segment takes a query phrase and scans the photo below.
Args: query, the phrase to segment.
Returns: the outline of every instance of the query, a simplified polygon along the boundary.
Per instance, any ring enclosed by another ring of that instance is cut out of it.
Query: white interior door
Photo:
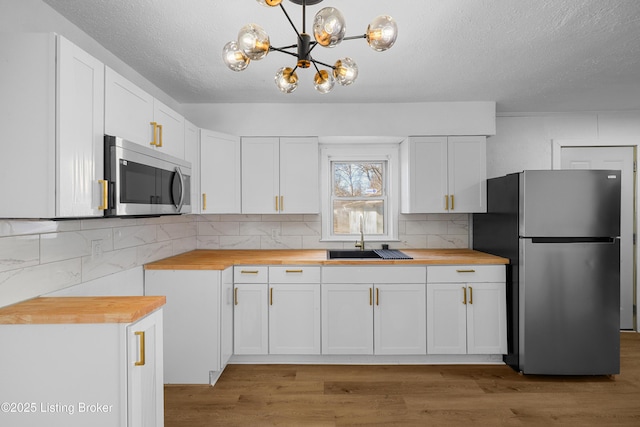
[[[635,154],[635,147],[562,147],[561,154],[561,169],[614,169],[622,171],[621,185],[622,189],[621,206],[621,224],[620,249],[621,253],[620,268],[621,284],[620,301],[620,329],[633,329],[634,281],[634,221],[635,203],[634,190],[635,174],[634,170]]]

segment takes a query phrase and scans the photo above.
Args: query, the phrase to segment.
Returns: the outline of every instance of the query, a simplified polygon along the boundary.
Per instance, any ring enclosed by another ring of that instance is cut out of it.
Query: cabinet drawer
[[[270,283],[320,283],[320,267],[312,266],[279,266],[277,267],[269,267],[269,279]]]
[[[427,283],[442,283],[453,282],[457,283],[466,282],[504,282],[506,279],[506,271],[504,265],[457,265],[453,266],[427,266]]]
[[[411,283],[425,283],[425,266],[330,266],[328,267],[323,267],[323,283],[334,283],[343,284],[347,283],[384,284],[398,283],[402,284]]]
[[[268,266],[234,266],[234,283],[268,283]]]

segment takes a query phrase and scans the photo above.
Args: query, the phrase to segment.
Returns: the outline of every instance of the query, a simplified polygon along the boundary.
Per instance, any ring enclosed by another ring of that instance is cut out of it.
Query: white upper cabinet
[[[402,213],[463,213],[486,212],[486,136],[457,136],[455,137],[410,137],[401,144],[402,174],[402,190],[401,207]]]
[[[191,163],[191,179],[190,183],[191,191],[191,214],[199,214],[201,209],[200,198],[200,129],[193,124],[185,120],[185,133],[184,137],[185,143],[185,154],[184,159]]]
[[[201,164],[200,173],[201,196],[198,202],[201,206],[200,212],[204,214],[236,214],[241,213],[241,162],[240,158],[241,152],[241,146],[239,137],[219,133],[202,129],[200,133],[200,160]]]
[[[242,212],[250,214],[306,214],[319,213],[318,158],[318,140],[314,137],[244,137],[242,141]]]
[[[108,67],[105,67],[105,134],[116,136],[149,147],[153,147],[167,154],[183,159],[185,155],[184,135],[184,118],[179,114],[138,87]]]
[[[52,218],[101,216],[101,184],[97,181],[103,177],[104,87],[104,65],[64,38],[54,34],[0,34],[0,93],[0,124],[4,136],[3,154],[0,158],[0,197],[3,201],[0,208],[0,217],[21,218]]]

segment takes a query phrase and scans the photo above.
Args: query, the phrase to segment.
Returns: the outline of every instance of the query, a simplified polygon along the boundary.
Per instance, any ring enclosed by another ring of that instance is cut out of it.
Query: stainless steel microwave
[[[104,184],[107,188],[104,192],[105,216],[153,216],[190,213],[191,209],[190,192],[191,180],[191,164],[183,160],[123,139],[115,136],[105,135],[104,140]]]

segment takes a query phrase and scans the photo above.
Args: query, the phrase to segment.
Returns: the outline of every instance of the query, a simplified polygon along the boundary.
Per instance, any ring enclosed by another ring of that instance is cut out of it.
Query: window
[[[385,145],[381,146],[362,145],[342,146],[326,145],[321,148],[322,239],[332,241],[344,241],[359,240],[361,230],[367,240],[387,241],[397,239],[396,223],[397,213],[397,161],[398,146]]]
[[[349,235],[358,233],[362,231],[368,235],[384,235],[385,231],[386,190],[386,162],[343,162],[335,161],[331,163],[332,177],[332,186],[331,205],[333,213],[333,234],[338,235]]]

